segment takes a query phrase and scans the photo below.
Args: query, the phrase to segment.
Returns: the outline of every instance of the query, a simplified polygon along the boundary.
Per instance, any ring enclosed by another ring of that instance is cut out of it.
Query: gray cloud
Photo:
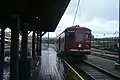
[[[79,11],[78,12],[77,17],[81,18],[81,16],[86,16],[88,21],[89,20],[90,20],[94,18],[95,17],[99,17],[109,20],[118,20],[119,18],[118,19],[119,15],[119,0],[81,0],[79,7]],[[66,9],[66,14],[70,15],[74,17],[75,10],[77,5],[77,1],[73,0],[71,0],[70,4],[69,5],[67,11]]]
[[[111,36],[116,36],[112,34],[119,30],[119,17],[118,19],[119,15],[119,0],[80,0],[81,1],[75,23],[76,24],[81,26],[90,28],[92,31],[93,35],[98,35],[100,38],[100,36],[103,37],[103,35],[104,32],[107,35],[105,36],[104,37]],[[71,0],[71,1],[64,15],[59,23],[59,24],[54,33],[51,33],[50,35],[51,37],[55,36],[54,37],[59,34],[66,28],[72,26],[73,19],[76,7],[77,7],[77,2],[78,0]],[[47,35],[48,34],[44,35],[47,36]]]

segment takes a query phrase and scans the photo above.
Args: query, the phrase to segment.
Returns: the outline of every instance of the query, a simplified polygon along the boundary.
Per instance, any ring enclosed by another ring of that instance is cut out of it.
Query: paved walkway
[[[34,75],[33,79],[31,80],[76,80],[74,77],[75,73],[74,75],[73,72],[69,69],[68,68],[56,55],[57,54],[52,48],[46,49],[48,48],[44,48],[42,51],[41,66],[37,67],[39,68],[37,69],[35,74]]]

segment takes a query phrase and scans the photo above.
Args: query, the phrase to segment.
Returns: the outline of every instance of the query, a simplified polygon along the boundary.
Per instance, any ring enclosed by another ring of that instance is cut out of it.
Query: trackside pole
[[[3,74],[4,68],[3,70],[4,64],[4,48],[5,36],[5,31],[4,30],[6,29],[1,29],[1,44],[0,49],[1,47],[0,52],[0,80],[3,80]]]

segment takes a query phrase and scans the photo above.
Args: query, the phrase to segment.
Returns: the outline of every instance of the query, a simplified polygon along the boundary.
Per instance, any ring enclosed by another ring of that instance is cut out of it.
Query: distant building
[[[5,32],[5,39],[6,41],[10,41],[11,43],[11,32]],[[28,42],[32,42],[32,36],[30,35],[28,35]],[[19,37],[20,43],[22,38],[20,34]],[[1,30],[0,32],[0,40],[1,38]]]

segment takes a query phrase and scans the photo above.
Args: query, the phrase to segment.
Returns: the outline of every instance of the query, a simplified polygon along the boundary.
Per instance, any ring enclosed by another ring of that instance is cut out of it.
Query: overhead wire
[[[80,2],[80,0],[78,0],[77,8],[76,9],[73,21],[73,24],[71,25],[74,25],[76,17],[78,10]]]

